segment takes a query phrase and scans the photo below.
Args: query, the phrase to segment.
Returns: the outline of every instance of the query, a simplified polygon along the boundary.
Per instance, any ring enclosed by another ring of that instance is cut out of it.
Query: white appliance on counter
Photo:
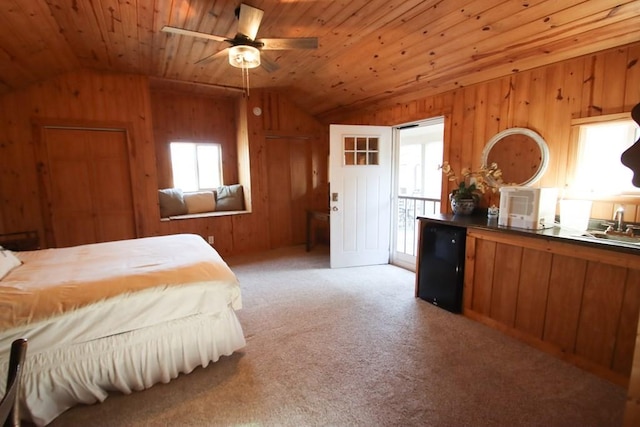
[[[558,193],[558,188],[536,188],[517,186],[506,186],[500,188],[500,207],[498,221],[499,226],[538,230],[538,229],[551,228],[554,226]]]

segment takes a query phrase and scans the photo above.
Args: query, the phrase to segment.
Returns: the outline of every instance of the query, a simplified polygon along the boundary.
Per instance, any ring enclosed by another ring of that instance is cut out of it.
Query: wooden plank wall
[[[309,157],[304,159],[308,192],[303,203],[310,208],[328,208],[327,174],[328,140],[327,133],[319,122],[303,112],[284,95],[271,91],[252,90],[249,99],[223,97],[218,95],[209,98],[197,96],[189,92],[175,93],[151,90],[146,77],[84,70],[63,75],[49,81],[0,97],[0,233],[36,230],[43,236],[44,230],[33,142],[33,121],[56,122],[85,126],[126,124],[131,131],[133,169],[139,172],[131,176],[138,237],[186,232],[215,237],[215,246],[223,256],[269,249],[272,241],[280,245],[296,244],[304,234],[304,220],[297,217],[282,229],[269,219],[270,196],[268,182],[269,170],[284,165],[268,163],[265,152],[269,137],[302,138],[310,144]],[[165,222],[160,221],[157,194],[157,189],[171,186],[171,174],[166,155],[166,142],[173,137],[225,139],[225,180],[237,183],[241,174],[246,177],[246,166],[238,167],[238,157],[249,162],[251,174],[252,214],[247,214]],[[248,136],[249,154],[237,152],[235,143],[240,133]],[[247,116],[248,130],[240,132],[237,124],[241,116]],[[253,107],[262,107],[263,114],[257,117],[252,113]],[[291,208],[301,214],[300,201],[296,200],[297,205]],[[289,163],[284,166],[297,170],[297,166]],[[296,181],[296,187],[284,191],[300,190]],[[290,236],[281,240],[280,235]]]
[[[521,126],[534,129],[547,140],[550,150],[550,168],[539,185],[560,187],[564,185],[569,152],[568,144],[571,119],[628,111],[640,100],[640,43],[525,72],[431,97],[417,97],[414,101],[380,106],[373,110],[359,111],[333,119],[335,123],[383,124],[393,125],[440,115],[446,115],[445,156],[457,170],[464,166],[477,167],[484,143],[495,133],[508,127]],[[141,236],[163,234],[181,230],[183,226],[163,228],[159,220],[156,190],[167,184],[167,171],[156,164],[156,145],[152,125],[153,111],[147,78],[139,76],[82,71],[77,71],[0,98],[0,161],[3,166],[0,171],[0,232],[43,230],[33,149],[31,122],[33,118],[56,119],[86,123],[122,122],[130,125],[136,154],[133,162],[141,173],[133,178],[137,228]],[[327,129],[299,109],[283,93],[254,89],[243,107],[247,116],[254,214],[212,219],[183,227],[206,236],[212,231],[221,236],[221,253],[239,253],[271,247],[269,233],[279,233],[268,228],[268,167],[266,148],[269,138],[278,137],[308,138],[312,139],[311,207],[325,208],[327,191],[326,158],[328,151]],[[594,203],[594,216],[609,218],[618,199]],[[626,219],[640,221],[640,211],[634,202],[624,202],[627,209]],[[220,96],[211,101],[212,108],[228,112],[228,107]],[[193,118],[185,117],[184,129],[195,126]],[[256,105],[262,109],[261,117],[251,113]],[[193,108],[204,103],[202,99],[194,97]],[[211,116],[203,114],[197,120],[210,120]],[[187,95],[178,102],[189,103]]]
[[[231,184],[238,183],[238,165],[236,135],[236,97],[220,97],[200,96],[188,93],[173,91],[151,89],[151,104],[153,119],[153,126],[158,174],[158,183],[161,188],[167,188],[172,186],[171,162],[169,144],[176,141],[201,142],[209,142],[221,144],[222,148],[223,180],[225,184]]]
[[[328,208],[327,162],[329,150],[327,134],[321,124],[302,111],[284,95],[274,91],[252,89],[249,99],[224,100],[203,98],[190,104],[190,94],[163,94],[163,106],[156,103],[160,95],[156,93],[152,94],[154,117],[164,117],[168,122],[155,125],[157,146],[162,151],[168,135],[187,134],[193,129],[198,129],[203,137],[218,138],[223,136],[220,127],[228,126],[223,121],[245,122],[240,116],[246,117],[251,175],[251,214],[245,214],[160,222],[161,234],[183,233],[187,232],[207,236],[214,236],[216,250],[224,255],[252,252],[303,243],[305,232],[305,209],[310,208]],[[198,111],[182,113],[182,119],[169,118],[172,114],[171,99],[177,100],[185,108],[200,108],[217,111],[223,116],[217,119]],[[170,170],[158,164],[159,182],[170,183]],[[258,116],[252,112],[258,106],[263,113]],[[236,153],[236,158],[242,158],[243,152]],[[236,116],[228,115],[233,108]]]
[[[251,214],[246,214],[160,222],[160,234],[168,234],[189,232],[205,236],[214,235],[215,247],[222,255],[240,254],[303,243],[302,239],[305,234],[304,212],[305,208],[328,209],[327,161],[328,157],[328,136],[321,124],[302,111],[284,95],[274,91],[251,89],[249,99],[223,99],[206,97],[195,97],[189,93],[184,94],[152,92],[156,146],[158,150],[166,150],[166,140],[177,135],[197,134],[199,138],[228,138],[228,123],[239,123],[241,115],[246,118],[249,147],[251,202]],[[170,185],[170,165],[168,160],[159,160],[166,155],[158,153],[158,169],[159,181],[164,185]],[[305,156],[299,157],[300,150],[289,149],[289,144],[294,146],[300,143],[309,145],[304,150]],[[283,155],[277,155],[273,149],[269,150],[270,144],[285,150]],[[172,101],[181,106],[183,113],[175,114]],[[301,180],[305,182],[302,198],[293,196],[300,194]],[[258,116],[252,112],[257,106],[263,113]],[[244,157],[242,153],[235,152],[235,160]],[[234,172],[236,179],[240,173],[237,166]],[[282,147],[281,141],[293,141]],[[282,177],[281,181],[274,182],[274,177]],[[162,118],[162,123],[155,124],[157,118]],[[225,164],[225,180],[233,178],[228,178]],[[228,158],[229,165],[234,159]]]
[[[68,125],[93,127],[106,125],[113,126],[127,125],[131,131],[129,136],[132,148],[131,165],[140,172],[132,178],[132,191],[135,196],[134,207],[138,235],[152,235],[157,229],[154,224],[159,216],[157,206],[157,180],[148,87],[146,77],[87,71],[76,71],[1,97],[0,106],[0,233],[28,230],[37,230],[42,238],[43,234],[43,222],[37,174],[37,166],[34,155],[34,135],[33,122],[40,120],[51,125],[58,122]]]
[[[246,106],[250,145],[251,177],[253,192],[254,211],[268,220],[261,230],[254,230],[254,234],[259,236],[269,229],[268,246],[275,247],[301,243],[306,223],[304,208],[328,210],[328,157],[329,151],[328,128],[301,110],[285,95],[276,91],[252,89]],[[269,212],[277,214],[276,204],[288,205],[288,221],[272,221]],[[283,168],[290,178],[284,182],[274,181],[278,173],[270,173],[275,168]],[[246,236],[245,242],[247,251],[253,244],[251,236]],[[262,112],[259,116],[253,112],[257,106]],[[288,194],[284,201],[278,194],[282,192]]]
[[[174,90],[164,90],[151,88],[151,104],[159,188],[167,188],[173,186],[169,145],[173,141],[183,141],[214,142],[222,144],[223,160],[223,179],[226,184],[238,183],[237,141],[236,128],[236,98],[219,96],[214,98],[209,96],[199,96],[192,93]],[[195,233],[205,237],[214,236],[214,245],[221,254],[233,254],[233,218],[229,216],[213,217],[159,222],[159,234]]]
[[[483,147],[489,139],[499,131],[512,127],[528,127],[541,134],[549,145],[550,161],[546,174],[537,185],[564,188],[566,181],[566,170],[570,161],[569,154],[570,123],[571,119],[627,112],[640,101],[640,43],[626,46],[528,71],[434,96],[422,97],[417,94],[414,101],[400,103],[388,102],[369,109],[330,118],[331,123],[383,125],[396,125],[445,114],[445,158],[457,172],[463,167],[478,168]],[[593,204],[592,217],[610,219],[617,204],[625,204],[625,220],[640,222],[640,201],[636,198],[600,200]],[[498,197],[485,196],[485,204],[497,203]],[[450,189],[443,189],[444,201]]]

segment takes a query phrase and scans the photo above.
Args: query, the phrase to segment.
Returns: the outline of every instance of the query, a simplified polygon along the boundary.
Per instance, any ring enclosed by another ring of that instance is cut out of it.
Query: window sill
[[[236,215],[252,213],[246,209],[241,211],[220,211],[208,212],[193,214],[189,214],[173,216],[163,218],[159,219],[164,222],[166,221],[191,219],[202,218],[215,217]]]

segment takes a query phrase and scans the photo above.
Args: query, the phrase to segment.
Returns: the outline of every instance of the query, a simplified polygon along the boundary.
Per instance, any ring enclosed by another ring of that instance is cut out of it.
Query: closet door
[[[43,137],[40,145],[41,173],[41,180],[46,200],[44,204],[46,236],[48,247],[65,247],[84,244],[132,238],[136,238],[136,232],[128,154],[127,134],[124,130],[57,128],[52,127],[43,129]]]
[[[310,208],[311,168],[311,151],[310,142],[305,139],[279,137],[268,139],[266,153],[267,165],[270,244],[272,248],[302,244],[306,241],[306,209]]]

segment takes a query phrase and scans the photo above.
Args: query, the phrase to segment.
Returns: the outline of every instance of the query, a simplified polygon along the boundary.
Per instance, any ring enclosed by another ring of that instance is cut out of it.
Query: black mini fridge
[[[425,221],[421,221],[418,275],[418,297],[446,310],[456,313],[461,313],[464,271],[466,228]]]

